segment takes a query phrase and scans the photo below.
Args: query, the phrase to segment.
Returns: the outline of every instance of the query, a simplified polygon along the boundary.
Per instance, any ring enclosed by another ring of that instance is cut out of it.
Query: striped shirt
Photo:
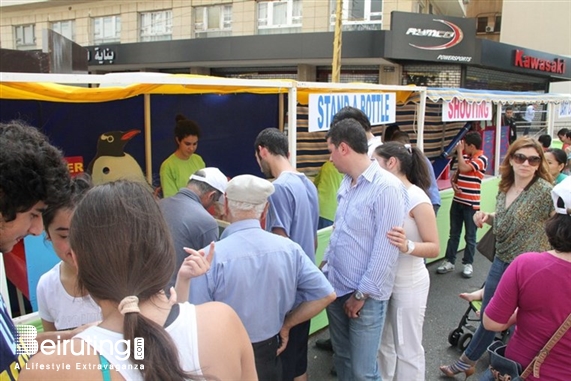
[[[339,297],[358,290],[377,300],[388,300],[392,291],[399,252],[398,248],[388,242],[387,233],[393,226],[403,226],[408,203],[407,191],[401,181],[393,175],[380,167],[377,161],[373,161],[367,169],[359,176],[355,185],[351,184],[352,178],[345,174],[338,193],[338,208],[335,216],[334,227],[324,258],[327,263],[322,269]]]
[[[481,183],[486,171],[488,163],[487,157],[483,155],[483,151],[479,150],[470,157],[464,154],[463,158],[467,164],[474,168],[473,170],[468,172],[462,173],[458,170],[458,177],[456,183],[458,187],[458,191],[454,195],[453,201],[463,204],[471,206],[476,210],[480,210],[480,199]]]

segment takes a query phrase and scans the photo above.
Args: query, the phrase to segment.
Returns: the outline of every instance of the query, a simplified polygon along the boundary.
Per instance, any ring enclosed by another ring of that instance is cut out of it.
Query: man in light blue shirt
[[[311,261],[315,264],[315,255],[319,214],[318,192],[315,186],[304,174],[299,172],[294,168],[289,160],[289,151],[288,140],[285,134],[275,128],[266,128],[259,133],[254,144],[256,157],[262,171],[267,178],[275,178],[273,184],[276,190],[269,198],[269,209],[266,222],[266,230],[279,235],[289,238],[300,245]],[[283,371],[283,381],[306,381],[307,363],[307,346],[310,327],[310,322],[306,321],[293,328],[290,333],[290,344],[282,355]]]
[[[261,229],[260,220],[267,212],[267,199],[275,189],[269,181],[250,175],[240,175],[232,179],[226,188],[225,207],[227,218],[231,223],[225,230],[216,246],[210,270],[205,275],[192,280],[189,302],[196,304],[212,301],[221,301],[231,306],[240,317],[253,344],[259,380],[282,380],[281,358],[276,356],[287,347],[290,328],[315,316],[336,298],[333,289],[325,277],[304,252],[300,246],[291,240]]]
[[[334,229],[324,256],[323,270],[338,296],[327,308],[332,343],[335,354],[334,363],[340,380],[381,380],[377,362],[377,355],[386,313],[387,303],[392,293],[399,249],[390,244],[386,234],[393,226],[403,226],[408,200],[404,185],[396,177],[380,167],[376,161],[371,162],[367,154],[367,138],[357,120],[347,119],[334,124],[327,134],[328,148],[331,154],[330,159],[340,172],[345,174],[338,193],[339,205],[335,216]]]

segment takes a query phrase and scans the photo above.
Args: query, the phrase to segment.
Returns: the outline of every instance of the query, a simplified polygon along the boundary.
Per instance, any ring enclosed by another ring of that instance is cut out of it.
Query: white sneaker
[[[437,268],[437,273],[440,274],[444,274],[455,270],[455,265],[447,261],[444,261],[442,265]]]
[[[466,278],[471,278],[473,275],[473,268],[472,264],[465,264],[464,267],[462,274],[463,277]]]

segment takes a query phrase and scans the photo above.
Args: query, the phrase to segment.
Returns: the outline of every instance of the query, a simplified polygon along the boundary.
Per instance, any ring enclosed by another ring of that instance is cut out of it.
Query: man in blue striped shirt
[[[335,353],[334,364],[340,380],[381,380],[377,362],[377,354],[386,313],[387,304],[392,291],[399,252],[388,240],[387,233],[393,227],[403,225],[408,199],[404,185],[396,177],[380,167],[376,161],[371,161],[367,154],[367,138],[360,124],[355,119],[347,119],[333,124],[327,135],[328,148],[331,154],[330,159],[340,172],[345,174],[338,193],[338,208],[335,216],[334,229],[324,256],[323,271],[332,285],[338,297],[327,309],[333,348]]]

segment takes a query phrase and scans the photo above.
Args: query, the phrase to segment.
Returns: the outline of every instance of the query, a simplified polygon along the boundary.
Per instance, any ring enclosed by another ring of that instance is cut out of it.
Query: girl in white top
[[[252,347],[245,329],[236,313],[226,305],[216,302],[193,306],[187,303],[173,304],[166,296],[164,290],[175,269],[175,253],[170,233],[157,202],[145,184],[121,180],[93,187],[74,210],[69,237],[74,261],[77,265],[79,285],[89,293],[101,308],[103,319],[97,327],[88,328],[70,342],[59,343],[48,352],[41,351],[34,356],[20,376],[20,380],[48,379],[67,380],[201,380],[206,379],[229,380],[257,380]],[[178,275],[185,275],[186,282],[180,290],[188,289],[188,278],[202,274],[209,269],[209,263],[203,252],[190,251]],[[212,246],[208,258],[213,255]]]
[[[101,310],[85,290],[81,290],[77,284],[77,269],[73,262],[68,238],[71,219],[74,208],[83,197],[91,185],[88,176],[82,176],[72,179],[70,197],[63,203],[48,206],[42,215],[44,226],[48,239],[52,242],[55,253],[61,261],[46,273],[41,276],[37,286],[37,294],[39,311],[44,331],[49,331],[73,329],[84,324],[101,321]]]
[[[388,234],[389,241],[400,249],[400,253],[393,291],[388,307],[379,353],[379,364],[383,380],[425,380],[425,358],[422,343],[422,333],[430,282],[424,259],[436,257],[440,251],[436,219],[431,202],[425,191],[429,188],[431,179],[425,160],[421,151],[398,142],[387,142],[381,146],[376,148],[374,156],[381,166],[399,178],[407,189],[409,197],[409,209],[403,227],[394,227]]]

